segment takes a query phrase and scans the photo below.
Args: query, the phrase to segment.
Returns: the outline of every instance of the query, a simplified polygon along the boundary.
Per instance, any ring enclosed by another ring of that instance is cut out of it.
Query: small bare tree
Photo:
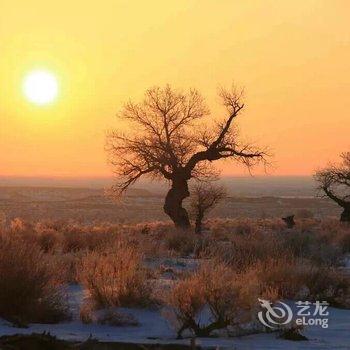
[[[344,209],[341,215],[340,220],[346,222],[350,222],[350,152],[346,152],[341,154],[341,158],[342,160],[340,164],[331,164],[327,167],[323,169],[316,172],[315,177],[316,180],[319,184],[319,189],[324,192],[324,195],[328,197],[334,201]]]
[[[112,188],[120,194],[142,177],[162,178],[168,180],[171,186],[165,198],[164,211],[173,221],[177,227],[188,228],[190,223],[187,211],[182,206],[183,200],[189,196],[188,181],[192,178],[201,179],[212,176],[214,169],[210,166],[213,161],[221,159],[231,159],[243,164],[249,168],[258,162],[265,161],[266,153],[250,144],[239,142],[237,130],[233,124],[237,117],[243,109],[242,94],[233,88],[231,91],[221,90],[220,95],[223,104],[227,111],[227,116],[217,123],[213,123],[208,120],[205,124],[205,117],[209,117],[209,111],[204,100],[198,91],[192,89],[186,93],[175,91],[169,85],[163,88],[155,87],[147,90],[143,101],[139,103],[130,102],[126,103],[120,112],[119,116],[131,122],[131,131],[127,134],[118,129],[107,134],[107,150],[111,164],[117,177],[117,182]]]
[[[226,192],[224,187],[216,185],[206,182],[197,182],[191,189],[191,201],[190,205],[191,207],[191,211],[195,219],[195,232],[200,235],[202,231],[202,222],[206,214],[211,210],[226,196]]]

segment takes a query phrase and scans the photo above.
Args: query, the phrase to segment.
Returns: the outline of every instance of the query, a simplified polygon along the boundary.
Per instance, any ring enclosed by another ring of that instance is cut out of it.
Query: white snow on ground
[[[82,324],[79,319],[79,306],[84,296],[82,288],[78,285],[69,287],[69,301],[73,315],[72,321],[53,325],[43,324],[32,324],[27,328],[14,328],[6,321],[0,319],[0,335],[24,334],[48,332],[62,339],[77,341],[87,340],[90,336],[101,341],[115,341],[145,343],[174,343],[189,344],[189,339],[177,340],[175,332],[164,318],[160,315],[159,311],[138,309],[122,309],[134,315],[140,321],[140,326],[116,327],[94,324]],[[205,338],[197,339],[197,344],[207,348],[207,346],[241,350],[268,350],[329,349],[350,349],[350,310],[329,308],[329,328],[325,329],[316,326],[305,329],[303,333],[308,337],[309,341],[296,342],[278,339],[275,333],[250,335],[242,337],[228,338]]]

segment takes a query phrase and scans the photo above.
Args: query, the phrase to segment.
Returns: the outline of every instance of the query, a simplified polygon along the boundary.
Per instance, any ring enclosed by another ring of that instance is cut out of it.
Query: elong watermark
[[[329,303],[325,301],[317,301],[313,302],[307,301],[296,301],[295,304],[297,310],[294,313],[290,306],[284,302],[280,301],[275,304],[267,300],[258,298],[258,300],[263,310],[258,313],[258,320],[265,326],[272,329],[288,324],[294,321],[297,326],[319,326],[323,328],[328,328],[328,320],[329,312],[327,310]]]

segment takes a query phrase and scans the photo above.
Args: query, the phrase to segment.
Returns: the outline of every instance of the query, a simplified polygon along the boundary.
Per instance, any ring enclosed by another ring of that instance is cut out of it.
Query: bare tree
[[[197,182],[191,189],[191,211],[195,219],[195,232],[200,235],[202,231],[202,222],[206,214],[212,209],[226,196],[226,192],[224,187],[216,185],[206,182]]]
[[[341,158],[342,160],[340,164],[331,164],[327,167],[323,169],[316,172],[315,177],[316,180],[319,184],[319,189],[323,191],[325,195],[334,201],[344,209],[341,215],[340,220],[346,222],[350,222],[350,152],[346,152],[341,154]]]
[[[242,100],[242,92],[237,92],[234,88],[230,91],[222,89],[220,95],[223,104],[227,112],[227,116],[219,122],[214,123],[208,120],[210,115],[204,100],[197,90],[192,89],[186,93],[175,91],[169,85],[163,88],[155,87],[146,91],[143,101],[139,103],[130,102],[126,103],[120,112],[119,116],[131,122],[131,131],[126,134],[117,129],[107,134],[107,149],[111,164],[117,177],[117,181],[113,188],[118,194],[123,192],[142,177],[162,178],[168,180],[171,186],[165,198],[164,211],[173,221],[177,227],[188,228],[190,223],[187,211],[182,206],[183,200],[189,196],[188,181],[192,178],[201,179],[212,176],[215,170],[211,167],[212,162],[221,159],[231,159],[243,164],[249,168],[260,161],[265,161],[266,153],[250,144],[239,142],[237,130],[233,124],[244,107]]]

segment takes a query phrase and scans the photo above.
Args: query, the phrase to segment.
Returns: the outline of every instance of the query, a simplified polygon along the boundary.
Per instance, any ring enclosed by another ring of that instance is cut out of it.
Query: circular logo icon
[[[265,326],[269,328],[277,328],[278,326],[287,324],[291,322],[293,315],[292,309],[286,304],[280,301],[276,305],[272,305],[272,303],[267,300],[261,299],[259,298],[260,305],[264,310],[259,312],[258,315],[259,321]]]

